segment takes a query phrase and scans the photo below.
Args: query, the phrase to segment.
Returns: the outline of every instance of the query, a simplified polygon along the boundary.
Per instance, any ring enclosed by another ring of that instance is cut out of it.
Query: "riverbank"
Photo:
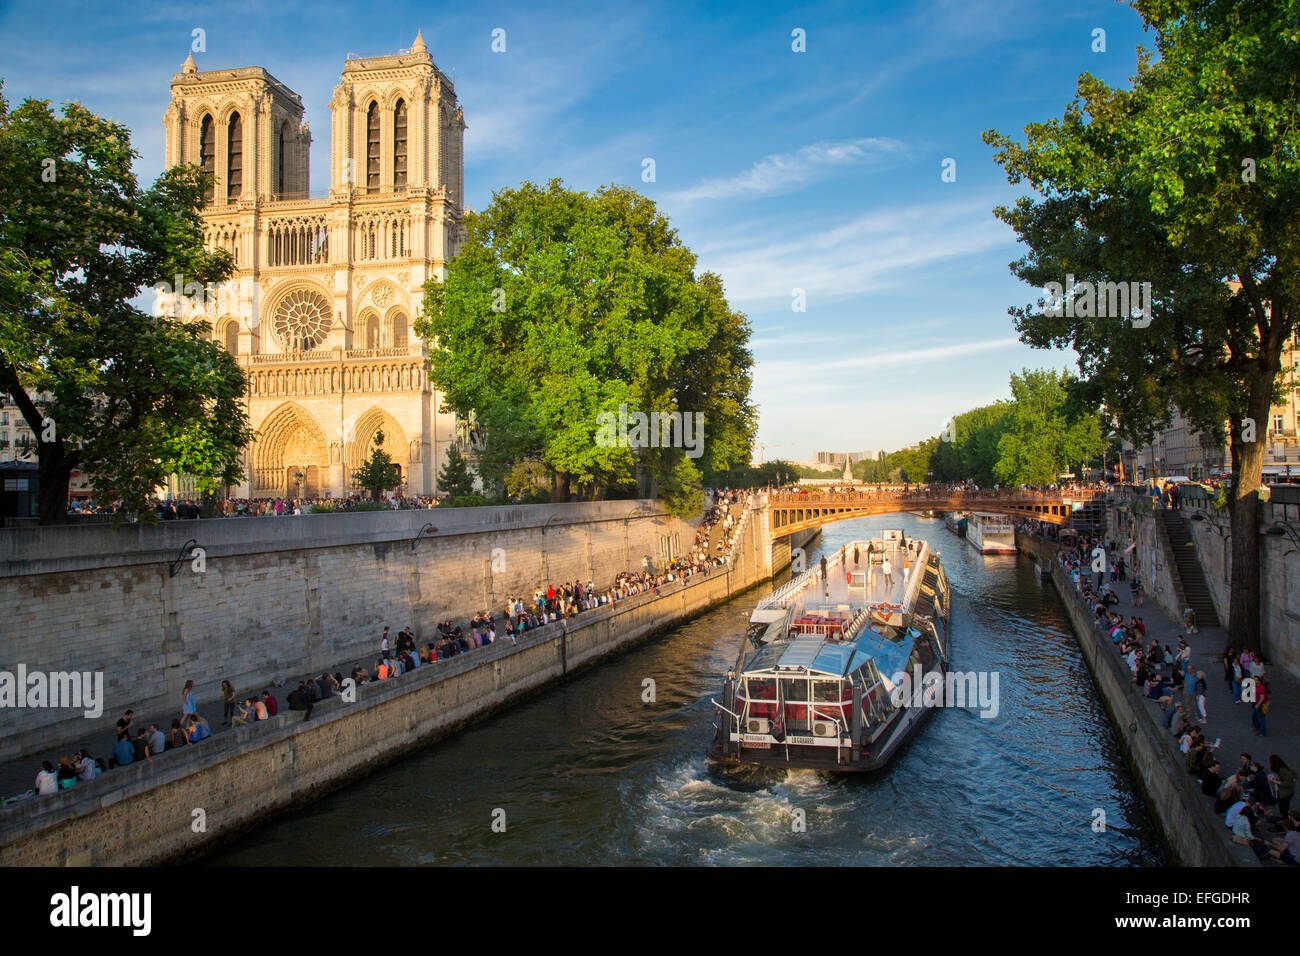
[[[1213,807],[1212,800],[1201,793],[1196,780],[1185,770],[1185,761],[1174,738],[1163,728],[1156,703],[1142,696],[1108,637],[1103,633],[1056,558],[1056,544],[1017,531],[1016,542],[1023,552],[1050,568],[1052,582],[1058,592],[1098,692],[1168,854],[1178,866],[1257,866],[1258,862],[1249,848],[1234,844]],[[1127,616],[1137,613],[1143,616],[1149,638],[1176,647],[1178,631],[1158,607],[1129,608],[1126,593],[1121,599],[1126,606],[1117,609]],[[1227,774],[1236,766],[1237,752],[1226,739],[1219,752]],[[1211,729],[1211,740],[1219,732]]]
[[[661,588],[660,595],[644,595],[586,613],[575,623],[558,622],[528,633],[513,646],[506,641],[390,681],[362,685],[353,704],[334,698],[317,706],[309,723],[294,712],[218,735],[200,747],[187,748],[150,763],[119,768],[95,783],[22,802],[0,811],[0,865],[146,865],[180,860],[394,760],[606,656],[682,622],[769,579],[772,566],[760,550],[766,545],[758,522],[749,521],[740,536],[732,565]]]

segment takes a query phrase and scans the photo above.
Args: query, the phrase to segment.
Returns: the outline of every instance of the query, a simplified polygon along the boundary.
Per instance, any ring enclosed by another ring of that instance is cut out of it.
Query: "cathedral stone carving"
[[[454,416],[438,411],[443,399],[426,384],[427,347],[410,332],[419,303],[406,292],[443,273],[462,240],[463,116],[454,88],[419,35],[411,49],[398,55],[346,61],[328,104],[333,117],[326,190],[311,183],[309,165],[311,138],[301,97],[259,66],[200,71],[191,55],[173,79],[165,120],[168,165],[193,163],[207,170],[215,180],[203,213],[206,242],[233,255],[239,294],[213,313],[187,303],[180,314],[210,322],[212,338],[232,351],[246,371],[248,415],[257,436],[245,455],[245,481],[229,490],[236,497],[343,495],[356,491],[351,474],[378,432],[401,471],[405,494],[431,494],[454,433]],[[357,275],[357,267],[379,261],[390,268],[380,276]]]

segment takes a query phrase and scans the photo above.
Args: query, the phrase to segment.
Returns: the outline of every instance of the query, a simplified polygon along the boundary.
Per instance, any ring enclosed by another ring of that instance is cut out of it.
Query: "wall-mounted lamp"
[[[435,534],[439,530],[430,523],[425,523],[416,536],[411,540],[411,550],[415,551],[419,541],[427,534]]]
[[[182,564],[191,559],[194,555],[194,550],[197,546],[197,539],[190,539],[183,546],[178,556],[169,566],[169,578],[173,578],[179,570]]]

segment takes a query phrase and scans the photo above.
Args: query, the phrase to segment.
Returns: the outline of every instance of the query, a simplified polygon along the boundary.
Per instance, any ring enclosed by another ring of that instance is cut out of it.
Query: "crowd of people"
[[[499,619],[487,611],[478,612],[463,626],[447,620],[435,626],[436,639],[420,643],[411,625],[391,636],[386,626],[379,640],[379,652],[371,671],[356,661],[349,676],[354,686],[388,680],[507,638],[514,642],[526,632],[648,592],[658,594],[663,586],[729,563],[741,524],[731,507],[746,501],[746,492],[725,490],[714,494],[695,536],[691,550],[656,569],[648,556],[642,560],[642,570],[618,572],[609,587],[597,588],[592,580],[564,582],[535,587],[530,595],[509,595]],[[48,794],[91,780],[110,769],[152,759],[166,752],[200,743],[213,735],[210,724],[196,712],[193,681],[187,681],[181,693],[180,716],[172,719],[169,732],[164,734],[156,724],[135,728],[133,710],[127,710],[117,724],[116,742],[106,763],[84,748],[61,758],[58,767],[44,760],[31,794]],[[221,681],[222,726],[238,727],[271,719],[279,714],[280,702],[273,692],[284,684],[278,676],[269,687],[242,698],[228,680]],[[326,672],[301,681],[285,696],[289,711],[304,711],[304,720],[311,719],[314,704],[343,693],[347,685],[341,672]]]
[[[1217,754],[1222,738],[1210,742],[1204,729],[1210,722],[1207,673],[1192,664],[1192,648],[1184,635],[1178,635],[1176,648],[1149,638],[1143,617],[1131,614],[1126,618],[1113,608],[1120,602],[1114,587],[1127,578],[1124,558],[1111,556],[1119,550],[1115,542],[1084,535],[1058,550],[1057,557],[1081,598],[1125,662],[1135,685],[1157,706],[1164,729],[1177,739],[1187,772],[1196,777],[1202,793],[1214,800],[1215,814],[1222,814],[1234,842],[1251,847],[1258,858],[1300,866],[1300,809],[1291,810],[1297,774],[1279,754],[1271,754],[1265,764],[1244,751],[1232,773],[1227,774]],[[1270,707],[1265,663],[1258,654],[1228,647],[1223,657],[1224,679],[1234,704],[1249,704],[1253,729],[1260,738],[1267,737],[1267,717]],[[1130,587],[1134,608],[1140,607],[1141,583],[1136,576]],[[1104,565],[1093,558],[1099,551],[1107,556]]]
[[[325,511],[344,512],[359,510],[421,510],[435,508],[439,499],[426,495],[385,497],[375,503],[368,494],[339,497],[316,497],[306,498],[276,497],[251,499],[229,498],[216,501],[212,506],[213,510],[205,515],[203,503],[189,498],[154,499],[150,505],[159,521],[213,517],[285,516],[308,514]],[[121,502],[100,504],[91,499],[70,498],[68,509],[69,515],[110,517],[120,512],[130,520],[134,520]]]

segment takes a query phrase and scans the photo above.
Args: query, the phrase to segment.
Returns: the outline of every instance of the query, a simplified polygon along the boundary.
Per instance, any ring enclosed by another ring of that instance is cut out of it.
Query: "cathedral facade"
[[[427,380],[427,347],[412,330],[427,279],[441,277],[463,238],[463,115],[454,90],[418,34],[413,47],[393,56],[348,59],[329,105],[332,114],[330,187],[326,196],[310,196],[309,149],[312,140],[301,98],[261,67],[198,71],[191,55],[171,82],[171,102],[165,116],[167,166],[198,164],[214,178],[203,212],[207,244],[231,252],[236,272],[218,295],[161,298],[181,314],[203,317],[248,375],[247,410],[256,437],[245,453],[243,482],[229,493],[242,498],[339,496],[359,491],[352,477],[382,431],[384,448],[401,469],[403,494],[434,494],[437,472],[458,435],[455,416],[437,411],[442,399]]]

